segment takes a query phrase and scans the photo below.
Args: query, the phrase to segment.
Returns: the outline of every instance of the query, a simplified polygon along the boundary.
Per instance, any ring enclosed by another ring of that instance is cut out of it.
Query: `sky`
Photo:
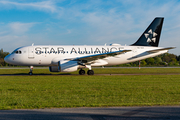
[[[123,45],[131,45],[137,40],[152,21],[156,17],[165,17],[161,35],[159,46],[162,47],[175,47],[177,48],[169,51],[169,52],[180,56],[180,1],[178,0],[0,0],[0,48],[7,52],[11,52],[15,49],[22,46],[28,46],[33,44],[36,45],[102,45],[106,44],[117,43]]]

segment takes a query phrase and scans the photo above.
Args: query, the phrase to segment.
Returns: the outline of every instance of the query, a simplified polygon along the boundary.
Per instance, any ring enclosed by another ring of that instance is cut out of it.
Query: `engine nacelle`
[[[59,66],[50,66],[49,69],[50,72],[60,72],[60,70]]]
[[[49,68],[50,72],[70,72],[77,71],[77,70],[79,66],[77,62],[78,61],[73,61],[63,60],[58,62],[58,66],[50,66]]]

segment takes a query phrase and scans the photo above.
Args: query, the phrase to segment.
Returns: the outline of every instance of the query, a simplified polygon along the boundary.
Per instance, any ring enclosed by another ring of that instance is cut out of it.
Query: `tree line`
[[[2,48],[0,51],[0,66],[8,66],[8,65],[4,60],[4,58],[10,53],[8,52],[4,52]]]
[[[148,58],[144,60],[141,60],[140,62],[141,66],[179,66],[180,62],[180,55],[178,56],[170,53],[166,53],[152,58]],[[0,66],[13,66],[8,64],[4,61],[5,56],[6,56],[10,53],[8,52],[4,52],[2,48],[0,51]],[[126,64],[118,65],[115,66],[133,66],[131,67],[139,66],[139,61],[136,61],[136,62]]]
[[[178,56],[170,53],[166,53],[152,58],[148,58],[140,61],[140,65],[143,66],[179,66],[180,62],[180,55]],[[139,61],[135,61],[137,62],[127,63],[129,64],[115,65],[118,66],[130,66],[134,67],[139,66]]]

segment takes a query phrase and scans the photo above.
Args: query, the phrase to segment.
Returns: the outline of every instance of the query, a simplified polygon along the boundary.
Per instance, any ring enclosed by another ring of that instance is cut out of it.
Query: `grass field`
[[[171,74],[173,73],[178,74],[176,73],[180,74],[180,68],[140,68],[142,69],[134,68],[104,68],[106,69],[100,68],[93,68],[93,69],[96,75],[97,74]],[[29,69],[0,69],[0,75],[5,74],[3,75],[14,74],[18,74],[27,75],[29,71]],[[49,69],[34,69],[33,72],[35,75],[41,74],[40,75],[46,74],[48,75],[55,74],[78,74],[78,71],[69,73],[54,72],[54,73],[49,71]]]
[[[105,76],[101,75],[97,76],[92,76],[68,75],[70,76],[62,75],[54,76],[48,75],[42,76],[0,76],[0,109],[10,109],[41,108],[64,107],[90,107],[113,106],[143,106],[166,105],[180,105],[180,75],[157,75],[157,73],[180,73],[180,68],[168,68],[164,69],[160,68],[142,69],[141,70],[133,68],[134,69],[121,69],[94,69],[95,73],[114,73],[133,74],[140,73],[144,74],[151,73],[156,73],[156,75],[137,75],[109,76]],[[0,75],[5,74],[26,74],[28,71],[28,69],[22,69],[14,70],[10,69],[8,70],[0,70]],[[45,69],[38,69],[34,70],[34,74],[51,74]],[[74,72],[72,74],[76,74],[79,72]]]

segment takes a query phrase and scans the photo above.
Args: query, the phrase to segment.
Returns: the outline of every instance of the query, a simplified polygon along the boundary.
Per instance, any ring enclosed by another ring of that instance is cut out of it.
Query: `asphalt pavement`
[[[62,108],[42,109],[33,109],[13,110],[1,110],[0,113],[0,120],[150,120],[167,120],[165,119],[172,120],[180,120],[180,106],[158,106],[154,107],[96,107],[88,108],[90,107],[70,108]]]

